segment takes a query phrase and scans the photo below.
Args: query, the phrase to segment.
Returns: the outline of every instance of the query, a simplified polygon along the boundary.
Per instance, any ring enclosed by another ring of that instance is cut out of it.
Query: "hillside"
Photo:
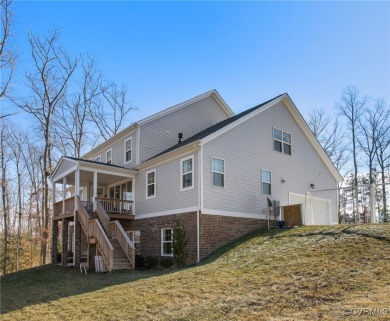
[[[366,320],[369,314],[377,313],[377,319],[390,319],[390,224],[382,225],[340,226],[328,227],[304,227],[290,230],[258,231],[220,250],[201,265],[181,270],[137,272],[130,273],[122,271],[108,274],[80,274],[79,270],[57,266],[47,266],[15,273],[1,278],[1,298],[2,320],[299,320],[346,320],[351,313],[350,320]]]

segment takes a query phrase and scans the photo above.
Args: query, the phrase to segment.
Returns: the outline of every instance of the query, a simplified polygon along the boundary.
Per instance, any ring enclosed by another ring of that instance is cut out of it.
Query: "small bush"
[[[164,268],[170,268],[174,263],[174,259],[170,257],[165,257],[160,259],[160,266]]]
[[[186,229],[178,222],[173,230],[173,241],[172,246],[174,258],[174,261],[179,268],[184,266],[187,258],[187,250],[186,250],[188,243],[188,239]]]
[[[156,267],[158,264],[158,258],[156,257],[151,256],[147,256],[145,259],[145,265],[146,267],[151,269]]]

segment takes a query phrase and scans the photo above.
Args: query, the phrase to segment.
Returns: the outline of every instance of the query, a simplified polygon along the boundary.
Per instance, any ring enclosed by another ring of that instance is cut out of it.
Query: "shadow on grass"
[[[281,229],[273,228],[269,230],[265,228],[259,228],[249,233],[230,242],[214,251],[200,262],[197,266],[207,264],[212,262],[216,260],[224,254],[229,251],[247,241],[260,236],[270,238],[277,236],[277,235],[286,231],[286,229]]]
[[[141,271],[118,270],[111,273],[100,273],[92,272],[87,274],[81,273],[78,267],[69,267],[58,265],[46,265],[9,274],[1,277],[1,306],[1,314],[3,314],[29,306],[48,302],[56,300],[99,290],[108,287],[132,282],[143,279],[174,273],[179,270],[164,270],[160,271],[156,270]]]
[[[212,253],[198,264],[175,270],[160,270],[138,271],[121,270],[110,273],[100,273],[92,272],[88,274],[81,274],[78,267],[69,267],[58,265],[46,265],[9,274],[1,277],[1,314],[3,314],[29,306],[58,300],[64,298],[96,291],[112,286],[134,282],[140,280],[174,273],[210,263],[214,261],[228,251],[245,242],[255,237],[261,236],[268,237],[273,237],[286,230],[273,229],[269,231],[265,229],[258,229],[225,245]]]

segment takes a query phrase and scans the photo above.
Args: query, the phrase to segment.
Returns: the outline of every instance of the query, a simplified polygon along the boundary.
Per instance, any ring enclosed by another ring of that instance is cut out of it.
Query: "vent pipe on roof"
[[[178,136],[178,140],[179,138],[178,143],[179,145],[182,141],[183,137],[183,133],[179,133]]]

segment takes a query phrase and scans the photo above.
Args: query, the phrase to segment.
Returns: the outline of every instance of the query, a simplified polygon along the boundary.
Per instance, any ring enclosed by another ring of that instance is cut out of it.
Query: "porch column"
[[[93,184],[93,210],[95,213],[96,209],[95,199],[97,196],[97,173],[98,172],[94,171]]]
[[[75,197],[76,199],[79,195],[80,191],[80,171],[78,168],[75,172]],[[78,210],[78,203],[79,202],[75,201],[75,209]]]
[[[65,207],[66,191],[66,183],[67,185],[66,177],[63,177],[62,192],[63,203],[62,206],[62,213],[65,213]]]
[[[77,214],[79,202],[78,203],[77,197],[79,197],[80,183],[80,171],[78,167],[75,172],[75,201],[74,220],[74,227],[73,240],[73,244],[75,244],[75,249],[73,252],[73,264],[76,265],[76,251],[77,247],[76,242],[76,231],[77,233],[76,226],[78,221],[79,225],[78,218]]]

